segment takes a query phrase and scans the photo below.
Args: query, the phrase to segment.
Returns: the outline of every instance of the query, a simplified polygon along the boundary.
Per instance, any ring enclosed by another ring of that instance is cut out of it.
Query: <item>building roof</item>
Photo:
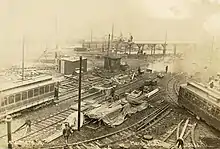
[[[81,60],[78,58],[80,57],[64,57],[66,58],[61,58],[61,60],[66,61],[71,61],[72,62]],[[82,60],[86,60],[87,58],[82,57]]]
[[[56,82],[56,80],[49,80],[42,82],[38,82],[34,84],[29,84],[26,86],[21,86],[17,88],[13,88],[9,90],[5,90],[4,92],[0,92],[0,94],[2,94],[4,96],[10,95],[22,92],[23,91],[25,91],[36,88],[47,85],[51,84]]]

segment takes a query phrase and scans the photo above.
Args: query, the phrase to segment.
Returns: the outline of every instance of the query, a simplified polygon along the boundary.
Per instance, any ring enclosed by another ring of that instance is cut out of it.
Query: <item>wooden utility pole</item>
[[[210,52],[210,56],[211,54],[210,58],[210,62],[212,65],[213,58],[214,52],[213,54],[214,50],[214,39],[215,39],[213,35],[212,42],[212,46]]]
[[[108,48],[107,55],[109,55],[110,45],[110,35],[109,33],[108,42]]]
[[[92,44],[93,39],[93,31],[91,29],[91,36],[90,34],[91,38],[90,36],[91,40],[90,38]]]
[[[58,15],[56,15],[55,22],[55,34],[56,42],[55,40],[56,44],[56,50],[60,49],[59,48],[59,36],[58,38],[59,32],[58,19]]]
[[[114,34],[114,24],[112,24],[112,30],[111,43],[111,49],[113,46]]]
[[[165,56],[166,52],[167,40],[167,29],[166,31],[165,38],[165,42],[163,46],[163,53]]]
[[[78,131],[80,131],[80,127],[81,117],[81,78],[82,64],[82,56],[80,56],[80,61],[79,76],[79,86],[78,101]]]
[[[24,52],[25,44],[24,46],[25,42],[24,44],[24,38],[23,36],[22,43],[22,81],[24,81]]]
[[[212,41],[212,45],[211,52],[213,52],[214,48],[214,39],[215,39],[213,35]]]

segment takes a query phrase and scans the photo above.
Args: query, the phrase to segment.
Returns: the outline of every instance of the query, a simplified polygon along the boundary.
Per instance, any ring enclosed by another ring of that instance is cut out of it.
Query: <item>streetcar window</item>
[[[44,94],[44,86],[42,87],[40,87],[40,95]]]
[[[7,97],[4,97],[4,103],[5,101],[4,105],[7,105],[8,104],[7,99]]]
[[[22,93],[22,100],[28,99],[27,98],[27,92],[25,91],[23,92]]]
[[[40,89],[36,88],[34,90],[34,96],[38,96],[39,90]]]
[[[9,104],[15,103],[14,102],[14,95],[10,95],[12,96],[9,96],[8,100],[9,98]]]
[[[54,90],[54,84],[51,84],[50,87],[50,92],[53,92]]]
[[[214,117],[216,112],[214,107],[212,107],[211,109],[211,113]]]
[[[46,85],[45,88],[45,93],[48,93],[49,91],[49,85]]]
[[[19,93],[15,95],[15,102],[17,102],[21,100],[21,94]]]
[[[33,90],[29,90],[28,93],[28,98],[32,98],[33,96]]]
[[[3,99],[1,99],[1,106],[4,106],[5,103]]]

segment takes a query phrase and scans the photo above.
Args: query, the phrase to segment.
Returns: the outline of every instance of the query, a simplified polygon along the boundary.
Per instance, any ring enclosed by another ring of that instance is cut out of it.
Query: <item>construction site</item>
[[[166,49],[167,41],[161,44],[163,48],[156,51],[155,46],[159,44],[146,43],[147,49],[144,48],[144,44],[139,45],[132,41],[133,36],[127,41],[119,39],[120,45],[128,45],[128,47],[115,47],[114,43],[109,34],[108,46],[105,48],[96,46],[93,48],[85,50],[85,43],[82,44],[82,50],[68,49],[56,49],[45,51],[38,60],[34,61],[34,65],[28,66],[23,60],[22,67],[15,66],[1,73],[4,79],[8,79],[7,85],[2,84],[1,91],[1,141],[2,147],[9,147],[26,149],[39,148],[51,149],[76,148],[84,149],[93,148],[171,148],[179,147],[193,148],[209,146],[215,148],[219,146],[218,121],[214,127],[211,124],[199,119],[200,115],[189,110],[185,104],[185,99],[181,99],[179,90],[181,85],[191,81],[198,80],[198,76],[185,73],[177,69],[174,64],[184,59],[184,53],[178,52],[177,46],[168,53],[166,52],[170,49]],[[70,130],[66,138],[64,131]],[[124,53],[118,53],[121,49],[125,49]],[[218,93],[215,93],[214,98],[218,99]],[[193,44],[188,42],[187,46]],[[5,130],[10,131],[5,134]]]
[[[175,149],[179,148],[184,149],[211,148],[216,149],[220,148],[220,71],[218,67],[219,58],[218,36],[214,36],[206,45],[195,40],[190,40],[190,30],[187,30],[187,38],[183,39],[184,33],[178,27],[172,33],[169,20],[165,27],[158,22],[141,24],[145,17],[135,22],[138,9],[134,2],[130,10],[124,12],[116,6],[125,6],[124,3],[117,2],[113,6],[106,4],[99,8],[114,8],[120,10],[115,17],[124,16],[121,18],[132,18],[130,23],[126,23],[124,31],[122,27],[116,31],[119,27],[113,23],[109,26],[94,21],[96,31],[91,30],[88,39],[80,36],[80,40],[71,41],[70,37],[81,35],[81,28],[85,29],[86,20],[80,25],[78,20],[68,24],[63,22],[68,15],[78,14],[74,17],[82,19],[88,15],[87,21],[97,20],[94,16],[100,14],[101,10],[93,14],[98,4],[90,3],[89,8],[83,3],[79,10],[78,5],[63,5],[59,2],[52,12],[57,12],[51,24],[44,24],[45,19],[39,26],[50,26],[42,32],[49,35],[45,39],[46,44],[42,42],[38,43],[42,48],[37,49],[38,55],[34,53],[34,50],[30,50],[32,45],[37,45],[38,39],[38,31],[34,32],[34,38],[28,34],[20,40],[15,40],[15,34],[11,40],[15,44],[19,43],[19,50],[5,58],[12,63],[17,52],[22,55],[17,63],[3,68],[3,59],[0,74],[0,149]],[[27,27],[27,32],[35,31],[30,24],[19,24]],[[81,15],[82,8],[94,10]],[[182,14],[173,7],[168,9],[176,12],[174,16]],[[207,39],[206,33],[198,31],[198,39],[204,35]],[[145,31],[147,25],[151,26],[156,29],[150,33],[151,28]],[[23,9],[27,14],[22,16],[26,16],[35,6],[29,10]],[[133,5],[135,9],[134,16],[127,12],[132,12]],[[65,29],[68,39],[63,39]],[[211,11],[217,10],[213,3]],[[123,35],[122,32],[129,32],[129,35]],[[52,48],[48,46],[49,42],[53,43]],[[177,32],[181,32],[182,36],[177,36]],[[10,16],[17,14],[10,11]],[[55,28],[48,31],[55,23]],[[192,30],[198,29],[199,23]],[[41,7],[46,11],[51,9]],[[154,21],[154,16],[148,20]],[[160,15],[170,14],[165,12]],[[61,44],[61,39],[66,42]],[[9,39],[3,39],[9,43]],[[76,11],[71,13],[72,8]],[[61,8],[65,10],[59,12]],[[174,27],[179,26],[174,23]],[[123,21],[119,18],[118,22]],[[156,28],[158,24],[162,25]],[[199,15],[200,11],[195,14]]]

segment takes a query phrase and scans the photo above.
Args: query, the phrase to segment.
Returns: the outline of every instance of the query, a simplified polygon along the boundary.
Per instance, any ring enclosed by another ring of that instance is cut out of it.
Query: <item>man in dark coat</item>
[[[66,144],[68,143],[68,139],[69,137],[72,132],[72,130],[70,126],[69,127],[69,123],[65,123],[65,128],[63,130],[63,134]]]
[[[166,66],[166,74],[168,71],[168,66]]]
[[[55,87],[54,92],[54,99],[55,101],[59,99],[59,81]]]

